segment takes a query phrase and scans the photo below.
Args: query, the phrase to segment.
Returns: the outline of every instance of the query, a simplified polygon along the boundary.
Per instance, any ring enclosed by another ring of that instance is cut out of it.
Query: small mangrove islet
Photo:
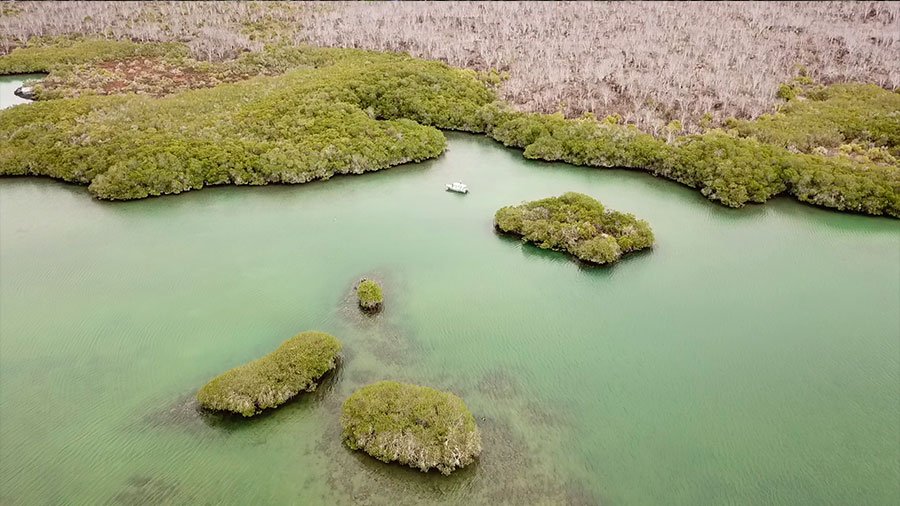
[[[501,231],[521,236],[524,240],[535,244],[542,248],[567,252],[584,261],[599,264],[607,264],[617,261],[623,254],[651,247],[654,241],[653,233],[648,223],[629,214],[606,209],[599,201],[581,193],[569,192],[559,197],[552,197],[502,208],[495,214],[495,227]]]
[[[358,284],[356,290],[359,305],[363,310],[370,311],[375,311],[381,308],[383,301],[383,294],[380,285],[375,281],[364,277]]]
[[[201,406],[210,410],[235,412],[249,418],[265,409],[277,407],[303,391],[313,391],[317,386],[317,380],[336,367],[342,344],[333,336],[324,332],[309,331],[300,333],[286,341],[274,351],[263,357],[220,374],[199,390],[197,398]]]
[[[389,381],[382,381],[357,389],[343,404],[341,420],[344,443],[353,450],[360,450],[384,462],[397,462],[424,471],[434,468],[446,475],[473,462],[482,451],[481,437],[474,418],[462,399],[453,394],[428,387]]]

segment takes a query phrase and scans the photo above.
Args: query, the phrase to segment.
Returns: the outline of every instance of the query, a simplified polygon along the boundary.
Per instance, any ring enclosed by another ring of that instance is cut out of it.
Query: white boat
[[[469,192],[468,187],[464,183],[460,182],[455,182],[447,185],[446,186],[447,191],[451,191],[466,194]]]
[[[14,90],[14,95],[24,99],[31,100],[35,100],[34,87],[30,86],[23,86]]]

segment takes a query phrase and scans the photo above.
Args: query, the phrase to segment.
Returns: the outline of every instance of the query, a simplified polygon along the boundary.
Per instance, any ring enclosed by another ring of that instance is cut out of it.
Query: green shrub
[[[684,137],[677,142],[665,160],[653,167],[653,172],[695,188],[699,188],[706,197],[732,207],[742,207],[747,201],[761,203],[785,190],[782,174],[787,153],[781,149],[763,144],[751,139],[740,139],[715,130],[704,134]]]
[[[659,163],[667,153],[666,145],[652,136],[641,132],[634,127],[607,121],[600,122],[589,116],[576,119],[566,119],[560,114],[547,115],[516,112],[493,105],[482,108],[481,115],[484,120],[494,122],[486,129],[490,136],[507,146],[523,148],[525,158],[552,161],[562,161],[574,164],[608,168],[618,167],[633,168],[645,168]]]
[[[375,310],[380,308],[383,302],[383,297],[382,290],[379,284],[373,280],[364,278],[358,284],[356,291],[360,307],[366,310]]]
[[[820,206],[842,210],[877,215],[887,214],[896,217],[900,217],[900,169],[896,166],[863,163],[853,159],[840,156],[828,157],[814,155],[798,154],[789,156],[784,174],[790,193],[801,201]]]
[[[474,462],[482,450],[480,435],[473,416],[460,398],[452,393],[440,391],[427,387],[388,381],[383,381],[360,388],[343,403],[341,421],[344,443],[353,450],[361,450],[384,462],[396,462],[425,471],[434,468],[445,474]]]
[[[871,84],[836,84],[825,87],[792,83],[787,85],[791,91],[782,93],[789,101],[776,113],[764,115],[754,120],[733,120],[730,125],[742,136],[753,137],[763,142],[810,153],[817,147],[836,148],[843,144],[854,142],[875,147],[886,147],[895,157],[900,155],[900,93],[892,92]]]
[[[553,197],[502,208],[495,215],[495,225],[500,231],[516,234],[542,248],[565,251],[582,260],[598,264],[607,264],[617,261],[623,254],[653,246],[654,237],[648,223],[631,215],[605,209],[600,202],[584,194],[570,192],[558,197]]]
[[[261,358],[228,371],[216,377],[199,390],[197,398],[201,406],[210,410],[229,411],[249,417],[259,413],[264,409],[277,407],[302,391],[312,391],[316,388],[318,379],[335,367],[341,348],[340,341],[326,333],[309,331],[301,333],[286,341],[273,352]]]
[[[52,67],[52,72],[38,83],[35,89],[36,97],[40,100],[76,97],[80,96],[134,93],[161,96],[190,89],[207,88],[224,83],[241,81],[257,75],[276,75],[297,69],[310,69],[333,65],[338,61],[359,58],[362,52],[356,50],[304,47],[268,46],[260,51],[244,53],[235,59],[221,62],[198,61],[184,55],[178,48],[150,44],[138,45],[128,42],[106,41],[80,41],[81,46],[98,45],[108,48],[94,53],[82,51],[69,58],[53,58],[61,51],[57,44],[31,46],[23,55],[36,62],[56,61],[52,64],[39,63],[38,67]],[[4,60],[0,56],[0,66]]]
[[[776,96],[784,100],[790,100],[796,98],[799,93],[799,91],[796,86],[790,83],[782,83],[779,87],[777,93],[776,91]]]
[[[81,64],[91,62],[140,57],[186,57],[190,52],[185,45],[177,43],[137,43],[129,41],[122,41],[99,39],[78,39],[56,38],[58,39],[32,41],[29,45],[17,48],[6,55],[0,56],[0,75],[7,74],[42,72],[49,72],[66,65]]]

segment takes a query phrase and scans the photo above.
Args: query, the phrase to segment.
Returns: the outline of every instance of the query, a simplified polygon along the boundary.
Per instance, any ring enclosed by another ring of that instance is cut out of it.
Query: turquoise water
[[[485,138],[449,133],[449,151],[439,160],[299,186],[216,188],[175,196],[123,203],[93,201],[84,188],[36,178],[4,178],[0,187],[0,504],[110,503],[339,504],[515,503],[520,504],[897,504],[900,495],[900,221],[823,211],[784,199],[739,210],[722,208],[689,189],[643,174],[531,162]],[[479,463],[447,477],[379,463],[341,446],[338,419],[341,400],[362,384],[390,377],[452,390],[464,398],[482,426],[485,450]],[[493,233],[492,216],[497,207],[576,190],[649,221],[658,241],[652,252],[632,256],[610,268],[591,268]],[[269,352],[294,333],[309,329],[327,330],[343,340],[346,352],[342,366],[319,390],[255,420],[201,415],[192,403],[193,392],[213,375]],[[387,305],[379,317],[364,317],[354,307],[350,286],[364,274],[383,280]],[[465,196],[444,192],[444,183],[466,181],[472,192]]]

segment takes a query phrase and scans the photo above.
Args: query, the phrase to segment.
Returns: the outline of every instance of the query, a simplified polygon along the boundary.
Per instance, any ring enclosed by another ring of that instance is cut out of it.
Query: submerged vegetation
[[[434,468],[446,475],[473,462],[482,451],[481,438],[473,416],[463,401],[456,395],[427,387],[388,381],[381,381],[356,390],[343,404],[341,420],[344,441],[352,450],[361,450],[384,462],[396,462],[425,471]]]
[[[301,392],[315,390],[318,379],[336,366],[342,345],[335,337],[323,332],[308,331],[301,333],[286,341],[270,354],[217,376],[198,391],[197,398],[202,407],[213,410],[235,412],[249,418],[265,409],[277,407]]]
[[[356,290],[359,306],[363,309],[369,311],[374,311],[380,309],[383,303],[383,296],[381,286],[375,281],[370,279],[364,278],[359,283]]]
[[[567,252],[584,261],[599,264],[615,263],[623,254],[651,247],[654,240],[649,224],[628,214],[606,209],[600,202],[584,194],[570,192],[558,197],[553,197],[502,208],[495,214],[495,226],[501,231],[520,235],[523,239],[545,249],[552,249]]]

